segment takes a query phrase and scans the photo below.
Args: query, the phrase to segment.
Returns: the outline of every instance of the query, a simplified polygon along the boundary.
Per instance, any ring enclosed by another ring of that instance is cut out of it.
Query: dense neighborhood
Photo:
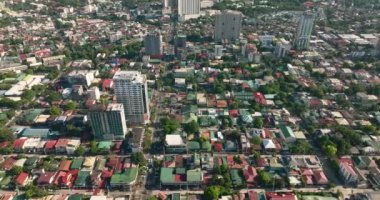
[[[380,3],[374,0],[318,1],[278,0],[258,1],[236,0],[165,0],[161,1],[109,0],[11,0],[0,2],[0,200],[38,199],[51,200],[165,199],[276,200],[380,200],[380,56]]]

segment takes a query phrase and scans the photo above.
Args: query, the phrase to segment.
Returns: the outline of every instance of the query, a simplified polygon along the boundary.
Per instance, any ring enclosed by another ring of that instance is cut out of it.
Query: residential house
[[[110,187],[114,189],[130,190],[132,187],[136,182],[137,177],[138,173],[138,168],[136,167],[130,167],[132,168],[128,168],[122,173],[117,173],[112,175],[110,182]]]
[[[353,168],[352,164],[348,162],[341,161],[339,164],[339,171],[346,185],[356,185],[358,182],[359,178],[357,174]]]
[[[29,181],[29,174],[24,172],[22,172],[16,177],[15,182],[18,186],[19,186],[23,187],[27,185]]]
[[[165,137],[165,143],[166,151],[172,153],[182,153],[186,152],[186,145],[181,136],[182,135],[176,134],[170,134],[172,135],[167,134]]]

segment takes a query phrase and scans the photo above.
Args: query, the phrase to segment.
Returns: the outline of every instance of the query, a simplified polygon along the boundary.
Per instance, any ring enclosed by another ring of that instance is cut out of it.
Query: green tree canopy
[[[188,133],[190,134],[191,133],[195,133],[199,132],[199,126],[198,122],[193,120],[194,121],[192,121],[184,126],[184,130]]]
[[[165,134],[171,134],[175,132],[180,126],[179,122],[178,122],[174,119],[172,118],[166,117],[161,119],[161,122],[163,126],[163,130]]]
[[[210,187],[206,187],[204,191],[204,196],[206,200],[217,200],[219,197],[221,193],[221,190],[220,186],[208,186]]]
[[[55,115],[56,116],[61,114],[61,109],[55,106],[52,106],[50,109],[50,113],[51,115]]]

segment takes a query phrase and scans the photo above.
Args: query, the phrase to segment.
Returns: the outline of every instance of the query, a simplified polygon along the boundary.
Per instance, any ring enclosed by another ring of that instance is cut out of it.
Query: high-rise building
[[[239,38],[240,36],[242,20],[242,16],[241,12],[228,10],[217,14],[216,17],[214,36],[215,40],[218,41],[226,39],[230,41],[233,41]]]
[[[113,78],[115,90],[116,98],[117,102],[124,105],[125,115],[128,124],[139,124],[148,123],[150,115],[149,104],[148,92],[147,85],[147,80],[146,75],[142,74],[137,71],[119,71],[115,73]]]
[[[148,55],[160,55],[163,53],[162,42],[162,36],[160,32],[158,31],[153,32],[149,33],[145,36],[144,41],[145,53]]]
[[[179,18],[181,21],[194,18],[198,18],[200,15],[200,7],[201,5],[200,0],[178,0],[178,4],[177,2],[178,8],[178,14]]]
[[[109,140],[118,139],[124,139],[127,132],[127,127],[125,117],[123,104],[110,104],[107,106],[100,104],[92,107],[89,111],[88,115],[89,121],[93,131],[95,138],[100,139],[105,139]]]
[[[282,38],[277,42],[274,53],[276,57],[284,57],[288,52],[291,48],[291,46],[290,42]]]
[[[294,47],[299,50],[305,50],[309,48],[310,39],[311,35],[314,25],[315,16],[314,13],[310,12],[304,12],[301,17],[299,21],[295,38],[294,43]]]

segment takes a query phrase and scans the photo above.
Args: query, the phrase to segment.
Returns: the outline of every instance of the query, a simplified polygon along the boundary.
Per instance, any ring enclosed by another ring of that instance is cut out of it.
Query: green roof
[[[131,167],[133,168],[128,168],[122,173],[113,174],[111,178],[110,184],[113,185],[127,184],[131,184],[132,182],[136,180],[138,173],[138,168],[136,167]]]
[[[188,170],[186,174],[187,179],[185,179],[189,182],[201,182],[202,180],[202,173],[201,169],[196,169],[192,170]]]
[[[36,118],[39,115],[44,112],[44,109],[31,109],[30,111],[29,109],[23,117],[23,121],[28,122],[33,122]]]
[[[174,168],[161,168],[160,173],[160,181],[163,183],[173,183],[175,182],[174,179],[173,171],[174,173]]]
[[[291,128],[287,126],[280,126],[280,129],[283,134],[285,138],[292,137],[294,137],[294,134]]]
[[[101,149],[111,149],[112,145],[112,141],[100,141],[98,144],[98,148]]]
[[[82,195],[78,194],[72,194],[74,195],[69,195],[71,196],[67,199],[70,200],[81,200],[83,198]]]
[[[187,169],[178,167],[176,168],[175,169],[175,174],[178,174],[176,175],[181,174],[186,174],[186,170]]]
[[[84,161],[84,158],[75,158],[72,162],[71,166],[69,167],[72,169],[80,169]]]
[[[188,101],[191,101],[196,100],[196,94],[192,92],[190,92],[186,95],[188,96],[186,97]]]
[[[181,198],[180,197],[180,193],[174,193],[172,194],[171,195],[171,200],[180,200]]]
[[[242,185],[243,183],[243,179],[241,175],[239,170],[237,169],[231,169],[230,172],[230,174],[233,185],[238,186],[238,185]]]
[[[198,141],[189,141],[188,140],[187,145],[188,150],[193,151],[199,151],[200,149],[200,145]]]
[[[78,176],[75,182],[75,186],[80,187],[85,187],[87,183],[88,178],[90,175],[91,171],[79,171]]]
[[[27,128],[23,130],[21,134],[22,137],[35,138],[47,138],[47,137],[49,133],[49,129],[45,129]]]
[[[0,113],[0,120],[7,120],[8,119],[6,113]]]

